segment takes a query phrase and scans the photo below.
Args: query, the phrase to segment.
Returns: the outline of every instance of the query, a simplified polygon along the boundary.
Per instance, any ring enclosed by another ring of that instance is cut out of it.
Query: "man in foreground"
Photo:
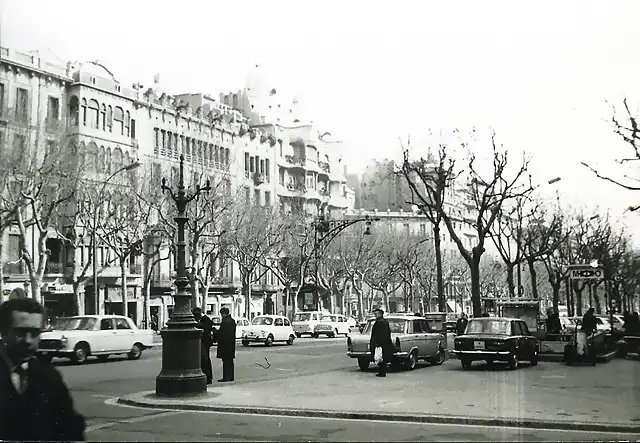
[[[44,323],[44,308],[32,298],[10,299],[0,305],[0,440],[25,441],[84,441],[85,419],[75,411],[71,395],[60,374],[51,362],[35,357]]]
[[[202,315],[202,309],[198,307],[192,309],[193,316],[197,323],[197,328],[203,330],[203,333],[201,339],[201,369],[206,376],[208,385],[213,383],[213,372],[210,354],[211,347],[212,347],[215,340],[215,332],[213,326],[213,321],[206,315]]]
[[[379,368],[378,377],[386,377],[387,371],[387,364],[392,360],[394,352],[394,348],[391,336],[390,326],[387,320],[383,318],[384,311],[378,308],[374,311],[376,319],[371,332],[370,347],[371,353],[375,356],[376,352],[376,348],[381,348],[382,354],[382,360],[376,362]]]
[[[234,381],[234,364],[235,352],[236,330],[236,322],[231,316],[228,308],[224,307],[219,311],[222,317],[222,321],[217,336],[218,345],[217,350],[217,358],[222,359],[223,373],[223,377],[218,382],[225,382]]]

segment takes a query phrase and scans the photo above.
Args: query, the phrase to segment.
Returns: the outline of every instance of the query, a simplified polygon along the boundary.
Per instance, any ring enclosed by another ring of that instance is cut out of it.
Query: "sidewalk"
[[[569,367],[556,363],[541,363],[536,367],[523,367],[516,371],[475,367],[470,371],[462,371],[458,360],[449,360],[441,367],[422,367],[410,372],[390,372],[387,378],[375,378],[375,372],[346,371],[235,385],[231,383],[211,386],[207,393],[193,398],[171,399],[156,397],[152,391],[120,397],[119,403],[162,409],[204,410],[228,412],[315,417],[327,417],[429,423],[449,423],[558,429],[601,430],[620,432],[640,433],[640,368],[636,362],[619,360],[594,367]]]

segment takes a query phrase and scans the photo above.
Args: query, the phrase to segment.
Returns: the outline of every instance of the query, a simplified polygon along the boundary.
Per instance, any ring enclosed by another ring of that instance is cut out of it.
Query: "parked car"
[[[322,335],[332,338],[342,334],[346,337],[350,331],[349,325],[346,318],[342,315],[338,314],[326,314],[321,318],[320,322],[315,325],[313,337],[317,338]]]
[[[242,346],[248,346],[252,343],[262,343],[266,346],[270,346],[276,342],[284,342],[288,345],[294,344],[295,334],[290,322],[286,317],[279,315],[262,315],[256,317],[252,320],[251,325],[246,326],[243,332],[242,341]]]
[[[529,361],[531,365],[537,365],[540,344],[538,338],[531,334],[525,321],[513,318],[493,317],[495,318],[476,318],[469,320],[465,334],[458,336],[454,339],[454,352],[461,361],[463,369],[470,369],[474,361],[486,360],[489,365],[496,361],[506,361],[512,369],[518,369],[520,360]]]
[[[245,330],[250,324],[249,320],[245,318],[238,318],[240,319],[236,319],[236,339],[241,339]]]
[[[390,315],[385,317],[389,323],[391,331],[391,336],[395,346],[392,364],[399,364],[410,370],[415,368],[418,360],[424,360],[436,365],[440,365],[446,360],[446,343],[444,335],[438,332],[432,332],[426,319],[408,315]],[[358,364],[361,370],[365,371],[373,360],[373,356],[369,347],[371,332],[376,319],[370,319],[364,329],[362,333],[350,333],[347,339],[347,355],[358,360]]]
[[[88,315],[82,316],[69,317],[60,322],[55,324],[53,330],[42,333],[38,351],[39,355],[45,358],[61,357],[68,358],[79,364],[85,363],[89,356],[95,356],[101,361],[106,361],[110,355],[126,354],[130,360],[135,360],[141,357],[142,351],[153,346],[153,331],[138,329],[129,317],[115,315]]]
[[[321,319],[326,313],[318,311],[308,311],[304,312],[298,312],[295,317],[293,321],[293,328],[295,332],[295,336],[299,338],[306,334],[312,336],[314,335],[315,326],[319,323]]]

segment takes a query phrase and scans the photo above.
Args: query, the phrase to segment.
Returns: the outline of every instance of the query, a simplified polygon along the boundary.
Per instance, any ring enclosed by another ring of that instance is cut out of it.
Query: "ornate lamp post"
[[[325,211],[326,203],[321,208],[320,214],[312,224],[315,232],[314,239],[314,246],[315,264],[314,268],[315,274],[314,303],[320,311],[319,282],[319,261],[323,251],[330,243],[334,239],[343,231],[350,226],[362,222],[366,224],[364,235],[371,235],[371,225],[372,221],[379,221],[380,217],[371,217],[367,215],[361,218],[354,218],[347,220],[328,220],[325,215]]]
[[[177,257],[177,274],[175,284],[177,290],[174,296],[174,309],[166,327],[161,332],[163,342],[162,361],[162,369],[156,380],[156,394],[164,396],[181,396],[206,392],[206,377],[200,369],[200,342],[202,331],[196,328],[196,323],[191,312],[191,295],[189,291],[189,281],[186,270],[186,253],[185,226],[187,221],[186,210],[188,203],[197,197],[200,193],[211,189],[209,180],[204,188],[196,185],[195,192],[190,195],[186,192],[184,184],[184,156],[180,155],[179,181],[176,195],[166,184],[166,178],[162,180],[162,190],[168,192],[175,203],[179,214],[174,219],[178,226]]]

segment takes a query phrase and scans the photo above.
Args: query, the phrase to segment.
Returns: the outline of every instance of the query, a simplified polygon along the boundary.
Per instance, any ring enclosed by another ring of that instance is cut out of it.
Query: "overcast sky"
[[[363,158],[398,156],[398,138],[411,134],[419,141],[429,130],[478,127],[482,132],[494,127],[499,141],[511,150],[529,152],[533,157],[532,173],[540,183],[558,176],[563,180],[546,189],[550,196],[558,188],[565,203],[612,208],[618,215],[624,207],[640,199],[595,179],[579,163],[585,160],[607,165],[627,149],[612,133],[610,122],[611,110],[604,100],[618,103],[627,96],[635,107],[640,101],[640,71],[636,47],[639,40],[640,2],[545,1],[397,2],[356,1],[197,1],[163,2],[140,0],[97,2],[66,0],[0,0],[1,45],[24,51],[38,49],[49,59],[100,60],[126,85],[138,80],[149,85],[154,74],[160,73],[163,90],[170,93],[231,90],[243,88],[248,72],[257,62],[268,72],[276,87],[296,94],[316,123],[345,141],[345,159],[352,171],[361,171]]]

